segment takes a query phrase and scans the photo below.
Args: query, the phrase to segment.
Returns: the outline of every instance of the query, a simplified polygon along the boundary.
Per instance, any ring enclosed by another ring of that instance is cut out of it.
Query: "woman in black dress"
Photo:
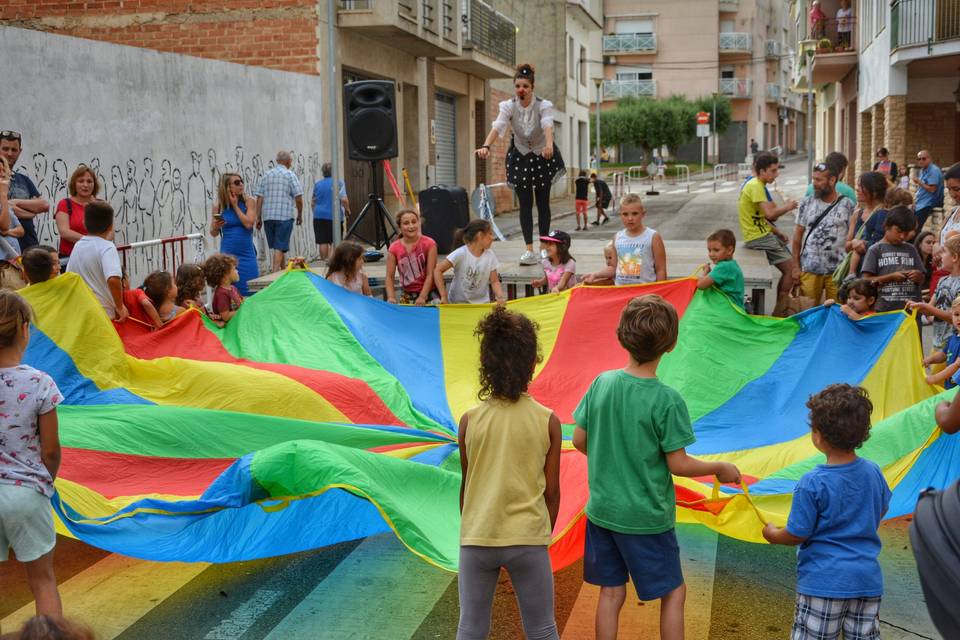
[[[537,205],[539,235],[548,235],[550,231],[551,214],[550,209],[550,192],[552,184],[565,173],[565,168],[559,151],[554,143],[553,116],[553,104],[549,101],[534,95],[535,71],[530,64],[520,64],[514,76],[515,97],[499,103],[499,113],[485,141],[476,152],[479,159],[485,159],[489,156],[490,145],[506,132],[508,125],[512,131],[511,143],[506,158],[507,181],[515,190],[520,206],[520,219],[526,250],[520,259],[520,264],[529,265],[540,263],[540,256],[533,251],[533,203]]]

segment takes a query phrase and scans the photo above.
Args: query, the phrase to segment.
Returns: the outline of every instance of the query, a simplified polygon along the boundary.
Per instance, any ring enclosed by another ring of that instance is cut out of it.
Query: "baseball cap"
[[[561,244],[565,244],[569,246],[571,242],[571,238],[569,234],[560,230],[553,230],[548,235],[540,236],[539,240],[546,242],[551,242]]]

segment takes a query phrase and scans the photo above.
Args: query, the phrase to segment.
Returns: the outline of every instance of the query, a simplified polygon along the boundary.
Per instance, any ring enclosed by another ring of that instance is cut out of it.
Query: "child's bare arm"
[[[149,298],[143,297],[140,302],[141,306],[148,317],[155,327],[160,328],[163,323],[155,307]]]
[[[654,258],[655,272],[657,281],[662,281],[667,279],[667,256],[664,241],[658,232],[653,237],[652,246],[652,250]]]
[[[923,366],[928,366],[932,364],[936,364],[945,362],[947,357],[945,351],[937,351],[923,359]]]
[[[706,275],[699,278],[696,285],[698,289],[708,289],[714,286],[715,282],[711,276]]]
[[[937,424],[945,434],[956,434],[960,429],[960,403],[955,396],[953,402],[943,402],[938,405],[935,411],[935,416]]]
[[[362,275],[362,294],[365,296],[372,296],[372,291],[369,285],[369,280],[367,275],[364,272]]]
[[[767,524],[762,532],[763,537],[771,544],[778,544],[792,546],[800,545],[806,538],[802,538],[789,533],[786,528],[781,528],[771,524]]]
[[[571,271],[565,271],[562,275],[560,280],[556,288],[557,292],[567,288],[571,279],[575,276]]]
[[[579,426],[576,426],[572,438],[572,442],[574,447],[583,454],[587,456],[587,432]]]
[[[460,419],[458,431],[458,447],[460,456],[461,468],[461,481],[459,507],[461,514],[463,508],[465,488],[468,468],[468,454],[465,442],[466,433],[468,426],[468,414],[465,413]]]
[[[562,433],[559,419],[555,414],[551,414],[549,421],[549,427],[550,446],[545,460],[544,473],[546,482],[544,497],[551,523],[551,531],[555,526],[559,511],[560,497],[560,480],[559,475],[562,438]]]
[[[128,318],[129,314],[123,302],[123,292],[122,281],[120,277],[112,276],[107,281],[116,309],[115,318],[118,322],[123,322]]]
[[[389,252],[387,254],[385,286],[388,302],[396,304],[397,302],[395,286],[394,282],[397,265],[397,260],[393,253]]]
[[[41,460],[48,471],[52,479],[56,478],[59,468],[61,460],[61,448],[58,433],[58,419],[56,410],[55,408],[39,416],[38,421],[38,425],[41,448]]]
[[[434,287],[434,276],[437,263],[438,252],[435,245],[430,248],[428,253],[426,275],[422,289],[415,303],[419,305],[425,304],[429,297],[430,292]]]
[[[949,379],[960,369],[960,359],[958,359],[937,373],[926,376],[926,382],[931,385],[936,384],[940,384]]]
[[[497,302],[505,302],[506,300],[501,284],[499,274],[497,270],[492,270],[490,273],[490,284]]]
[[[715,475],[720,482],[727,483],[738,483],[742,480],[739,469],[731,463],[721,462],[706,462],[687,455],[685,449],[681,449],[666,453],[666,459],[669,470],[672,474],[683,477],[690,477]]]
[[[447,303],[447,293],[443,274],[448,270],[454,266],[448,259],[444,258],[437,265],[434,270],[434,282],[441,299],[441,303]]]

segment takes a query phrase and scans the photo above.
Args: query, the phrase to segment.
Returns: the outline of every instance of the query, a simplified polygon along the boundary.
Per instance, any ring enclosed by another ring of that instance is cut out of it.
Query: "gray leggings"
[[[490,632],[492,606],[501,566],[508,571],[515,590],[526,637],[530,640],[559,640],[555,619],[553,577],[549,555],[546,546],[517,546],[497,547],[461,546],[458,578],[460,607],[460,617],[457,640],[485,640]]]

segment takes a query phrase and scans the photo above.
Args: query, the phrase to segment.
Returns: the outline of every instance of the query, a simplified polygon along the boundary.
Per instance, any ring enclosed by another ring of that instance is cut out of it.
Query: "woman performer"
[[[539,235],[549,235],[551,218],[550,205],[550,192],[552,184],[565,173],[565,168],[559,151],[554,143],[553,106],[550,101],[534,96],[535,71],[531,64],[522,64],[517,67],[514,79],[516,97],[499,103],[499,113],[488,136],[476,153],[481,160],[489,156],[490,145],[506,132],[508,125],[512,130],[511,143],[506,156],[507,181],[515,190],[520,206],[520,222],[526,249],[520,259],[520,265],[540,264],[541,259],[533,250],[533,224],[532,211],[535,200],[537,206]]]

